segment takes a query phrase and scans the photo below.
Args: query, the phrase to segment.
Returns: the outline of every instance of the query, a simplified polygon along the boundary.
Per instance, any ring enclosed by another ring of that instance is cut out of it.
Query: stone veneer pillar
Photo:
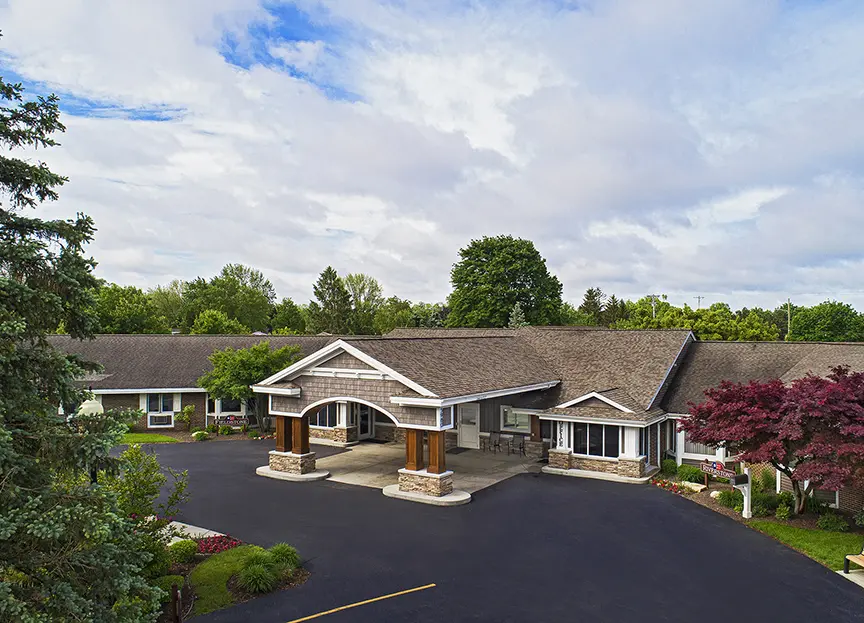
[[[567,449],[559,449],[550,449],[548,453],[549,458],[548,467],[558,469],[570,469],[571,465],[570,466],[571,452]]]
[[[398,486],[400,491],[407,492],[420,493],[435,497],[441,497],[453,493],[453,472],[448,470],[441,473],[432,473],[426,470],[416,470],[400,469]]]
[[[276,433],[276,450],[270,451],[269,456],[269,466],[272,471],[301,475],[316,472],[316,454],[310,450],[309,437],[309,423],[308,416],[292,417],[278,416],[277,420]]]

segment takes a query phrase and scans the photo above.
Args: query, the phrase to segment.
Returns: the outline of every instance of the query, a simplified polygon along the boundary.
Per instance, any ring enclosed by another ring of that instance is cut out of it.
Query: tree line
[[[597,287],[587,288],[578,307],[562,299],[562,284],[550,271],[532,242],[503,235],[474,240],[459,252],[460,258],[451,271],[452,292],[445,302],[414,302],[394,296],[385,297],[379,281],[363,272],[340,275],[331,266],[324,269],[313,286],[314,299],[302,305],[286,297],[278,301],[272,284],[258,269],[231,263],[210,279],[178,280],[144,291],[136,287],[102,282],[92,291],[101,333],[145,333],[240,334],[259,332],[278,334],[384,334],[398,327],[513,327],[531,325],[595,326],[622,329],[692,329],[699,339],[734,341],[804,340],[809,341],[864,341],[864,317],[849,304],[830,300],[814,306],[781,305],[773,309],[744,307],[736,310],[721,301],[704,308],[671,305],[666,295],[649,295],[634,301],[607,294]]]

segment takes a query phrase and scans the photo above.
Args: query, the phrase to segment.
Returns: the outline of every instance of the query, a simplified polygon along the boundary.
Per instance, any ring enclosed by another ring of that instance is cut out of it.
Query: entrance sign
[[[707,475],[709,474],[714,476],[729,479],[734,479],[736,475],[735,471],[726,468],[722,462],[716,461],[712,462],[704,461],[700,466],[701,471]]]

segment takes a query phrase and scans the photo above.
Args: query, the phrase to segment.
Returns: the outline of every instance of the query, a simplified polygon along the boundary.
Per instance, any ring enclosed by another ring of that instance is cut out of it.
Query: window
[[[541,432],[541,438],[544,440],[553,440],[553,422],[548,420],[541,420],[540,426]]]
[[[210,397],[208,397],[207,402],[207,412],[210,413],[216,413],[215,399]]]
[[[172,427],[174,416],[174,395],[170,393],[162,394],[147,394],[147,416],[148,428],[157,427]]]
[[[331,428],[337,426],[337,404],[331,403],[321,408],[315,413],[310,416],[310,426],[327,427]]]
[[[817,489],[814,488],[812,492],[813,497],[818,501],[825,503],[836,508],[838,507],[838,492],[833,490]]]
[[[242,407],[240,399],[221,399],[221,413],[238,413],[242,412]]]
[[[588,424],[584,423],[573,423],[573,452],[577,454],[588,454]]]
[[[174,409],[174,398],[173,394],[168,393],[166,394],[148,394],[148,413],[173,413]]]
[[[610,425],[579,423],[572,423],[572,450],[574,454],[593,456],[601,456],[611,458],[617,458],[620,453],[620,427],[616,425]]]
[[[523,411],[518,411],[509,406],[501,406],[501,430],[508,432],[530,433],[531,423],[531,414]]]

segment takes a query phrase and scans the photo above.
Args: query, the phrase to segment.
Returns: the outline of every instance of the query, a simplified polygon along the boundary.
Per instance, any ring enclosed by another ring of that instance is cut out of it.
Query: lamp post
[[[77,414],[81,416],[95,416],[104,414],[104,408],[102,404],[93,398],[90,398],[82,403],[77,410]],[[91,484],[97,484],[97,468],[95,466],[91,466],[90,473]]]

